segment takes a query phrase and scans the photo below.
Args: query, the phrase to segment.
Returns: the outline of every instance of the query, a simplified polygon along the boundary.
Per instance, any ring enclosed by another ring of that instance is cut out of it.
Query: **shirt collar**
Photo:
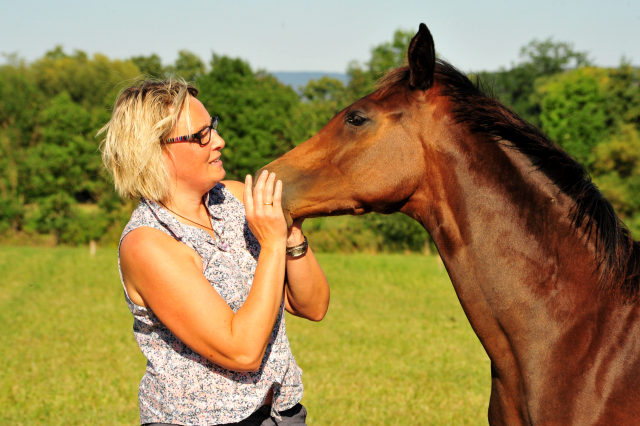
[[[216,219],[218,221],[222,219],[221,208],[221,203],[216,203],[213,199],[212,201],[210,196],[213,189],[206,193],[204,197],[205,206],[207,207],[212,218]]]
[[[177,238],[182,240],[184,236],[184,231],[180,222],[169,212],[157,202],[145,199],[142,199],[146,204],[157,219],[157,220]]]
[[[155,201],[148,200],[143,198],[143,200],[161,224],[173,234],[178,240],[183,240],[185,232],[183,226],[187,226],[180,222],[165,208]],[[214,230],[219,236],[223,235],[225,226],[223,222],[223,203],[224,199],[218,200],[219,197],[209,197],[216,187],[217,189],[219,184],[204,196],[205,207],[206,205],[212,218],[212,226]],[[221,249],[226,251],[228,246],[223,242],[219,240],[218,244]],[[213,244],[214,240],[204,231],[202,231]]]

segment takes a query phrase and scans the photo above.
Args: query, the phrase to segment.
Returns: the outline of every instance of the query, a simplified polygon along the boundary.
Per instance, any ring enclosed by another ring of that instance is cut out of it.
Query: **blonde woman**
[[[245,183],[225,181],[222,151],[226,142],[217,134],[217,118],[212,118],[197,97],[197,90],[183,81],[170,80],[159,82],[141,82],[123,91],[116,102],[111,121],[104,127],[103,160],[121,197],[140,197],[140,201],[122,235],[119,253],[119,263],[127,304],[134,317],[134,335],[148,362],[139,390],[141,424],[157,425],[305,425],[306,410],[299,404],[302,394],[301,372],[291,352],[285,330],[284,309],[294,315],[316,321],[324,318],[329,302],[328,283],[302,232],[300,222],[288,230],[280,207],[282,184],[274,174],[263,173],[253,186],[251,176],[247,176]]]

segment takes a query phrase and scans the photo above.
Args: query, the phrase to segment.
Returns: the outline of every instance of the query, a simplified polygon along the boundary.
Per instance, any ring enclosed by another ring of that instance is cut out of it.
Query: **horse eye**
[[[352,125],[357,126],[362,126],[367,120],[366,118],[360,115],[356,114],[352,114],[347,117],[346,122]]]

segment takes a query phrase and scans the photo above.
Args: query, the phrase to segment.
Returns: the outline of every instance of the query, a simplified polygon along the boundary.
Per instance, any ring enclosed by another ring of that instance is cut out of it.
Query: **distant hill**
[[[274,72],[269,72],[284,84],[290,86],[297,91],[299,86],[305,86],[309,80],[316,80],[324,76],[335,78],[342,81],[344,84],[348,84],[348,76],[345,74],[315,71],[301,72],[297,72],[278,71]]]

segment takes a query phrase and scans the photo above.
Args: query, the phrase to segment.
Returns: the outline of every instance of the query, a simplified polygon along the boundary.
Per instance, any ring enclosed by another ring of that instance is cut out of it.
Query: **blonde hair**
[[[105,167],[112,176],[116,190],[122,198],[131,198],[142,197],[155,201],[161,201],[169,197],[170,177],[163,160],[164,143],[177,123],[182,110],[188,111],[191,97],[197,97],[198,90],[181,79],[171,79],[163,81],[146,79],[135,83],[121,91],[116,101],[111,119],[97,134],[107,133],[101,145],[102,159]],[[189,131],[191,127],[189,114],[186,115]]]

